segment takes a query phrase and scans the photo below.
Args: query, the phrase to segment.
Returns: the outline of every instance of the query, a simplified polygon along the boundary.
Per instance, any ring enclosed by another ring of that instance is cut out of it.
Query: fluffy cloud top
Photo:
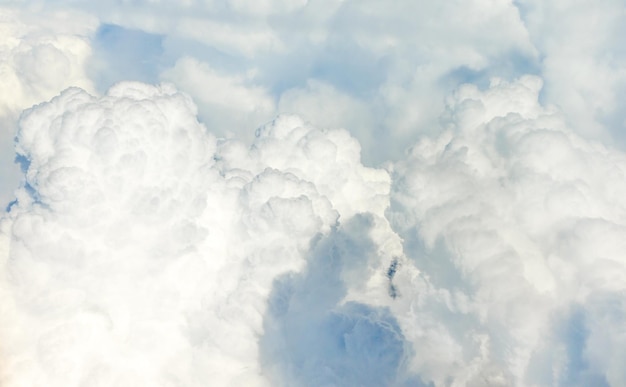
[[[77,86],[89,90],[93,89],[92,83],[85,74],[85,66],[91,51],[89,37],[97,26],[97,20],[92,16],[76,12],[49,12],[45,16],[14,8],[0,7],[0,188],[0,205],[4,207],[10,200],[17,185],[19,172],[13,165],[14,152],[13,143],[17,118],[23,109],[50,98],[69,86]]]
[[[446,385],[621,385],[626,381],[621,370],[626,263],[622,255],[625,233],[626,156],[572,133],[558,110],[537,103],[542,81],[530,75],[512,83],[495,79],[487,91],[468,84],[449,97],[442,121],[448,129],[439,136],[417,142],[406,158],[389,166],[389,171],[364,167],[359,160],[360,144],[344,130],[320,131],[294,116],[282,116],[258,130],[252,147],[235,140],[219,140],[197,121],[194,103],[170,85],[120,84],[99,98],[75,88],[27,111],[20,121],[16,149],[24,164],[25,180],[12,207],[2,220],[2,383],[8,385],[58,386],[101,385]]]
[[[540,81],[534,77],[526,77],[512,84],[496,80],[484,93],[473,86],[462,87],[448,102],[448,131],[435,139],[422,141],[414,146],[408,158],[394,166],[394,186],[389,217],[404,241],[405,251],[431,284],[432,300],[420,290],[410,299],[412,318],[420,323],[405,328],[407,336],[416,336],[426,346],[447,346],[451,349],[435,355],[418,354],[413,363],[439,386],[451,378],[460,385],[622,385],[626,379],[613,359],[621,356],[619,332],[623,332],[625,261],[622,254],[626,220],[623,198],[626,191],[626,155],[582,139],[566,127],[560,114],[537,104]],[[425,329],[434,329],[438,334],[424,334]]]
[[[24,113],[17,137],[17,151],[25,166],[25,182],[1,227],[11,249],[2,257],[7,276],[3,282],[3,358],[9,366],[4,370],[3,383],[10,385],[125,385],[129,383],[156,385],[257,385],[265,384],[257,354],[258,336],[262,334],[266,300],[278,275],[303,269],[312,237],[332,233],[340,216],[348,218],[365,211],[383,216],[390,184],[387,172],[365,168],[359,162],[359,144],[344,131],[320,132],[294,117],[281,117],[257,132],[258,139],[250,150],[237,141],[218,142],[196,119],[196,108],[189,98],[169,86],[156,87],[135,83],[117,85],[100,99],[75,88]]]
[[[0,218],[0,386],[344,386],[626,386],[624,370],[626,198],[626,156],[623,151],[624,108],[623,4],[619,1],[453,1],[449,2],[403,1],[383,5],[374,1],[116,1],[8,1],[0,10],[0,199],[10,204]],[[112,83],[123,80],[166,82],[156,86],[135,82]],[[10,167],[15,155],[22,171]]]
[[[71,38],[81,37],[93,50],[87,61],[79,54],[75,63],[82,66],[99,92],[104,93],[115,81],[173,82],[198,102],[201,121],[207,123],[218,136],[239,137],[248,143],[255,128],[282,113],[299,115],[321,128],[348,128],[362,145],[364,163],[373,166],[401,158],[407,146],[424,136],[440,132],[439,117],[445,106],[444,97],[467,81],[485,87],[493,76],[511,80],[530,73],[542,77],[545,85],[540,98],[547,103],[557,105],[565,112],[568,126],[588,139],[601,139],[605,145],[623,147],[624,116],[619,102],[624,93],[623,6],[619,0],[602,3],[586,0],[573,5],[562,1],[453,1],[442,5],[426,1],[400,1],[382,7],[377,1],[186,1],[177,3],[154,1],[47,2],[29,1],[9,2],[12,18],[34,30],[45,23],[47,40],[57,40],[71,30]],[[43,82],[32,78],[27,87],[36,88],[55,81],[54,91],[15,107],[20,110],[54,95],[69,85],[84,87],[86,83],[57,72]],[[35,66],[29,76],[64,68],[57,59],[54,66]],[[86,16],[93,25],[80,32]],[[19,71],[10,60],[10,71]]]

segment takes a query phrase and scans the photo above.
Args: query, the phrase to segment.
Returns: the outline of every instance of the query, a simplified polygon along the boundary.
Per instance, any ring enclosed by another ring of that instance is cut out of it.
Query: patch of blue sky
[[[562,338],[566,348],[567,360],[565,376],[559,385],[564,386],[587,386],[608,387],[609,385],[606,379],[603,375],[593,372],[585,356],[585,352],[590,331],[587,325],[587,317],[585,309],[581,306],[575,305],[572,309],[562,328]]]
[[[370,96],[377,92],[379,87],[387,78],[389,63],[386,57],[379,57],[351,42],[340,41],[327,47],[320,55],[312,69],[312,76],[331,84],[340,90],[357,97],[365,97]]]
[[[487,67],[479,69],[474,69],[465,65],[454,68],[443,75],[439,80],[439,86],[443,88],[448,94],[460,85],[469,83],[478,86],[481,90],[485,90],[489,88],[490,80],[495,77],[509,81],[513,81],[518,78],[525,75],[534,75],[541,76],[541,64],[539,59],[528,56],[522,52],[512,51],[490,61]]]
[[[91,59],[89,68],[90,76],[99,91],[104,92],[112,85],[121,81],[128,80],[140,81],[148,83],[158,83],[160,72],[170,64],[165,62],[163,46],[163,36],[139,30],[125,28],[114,24],[102,24],[98,30],[93,42],[93,55]]]

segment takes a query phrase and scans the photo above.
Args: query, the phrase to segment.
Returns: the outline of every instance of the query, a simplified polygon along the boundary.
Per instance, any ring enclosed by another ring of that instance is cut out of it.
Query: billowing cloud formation
[[[626,382],[622,370],[626,264],[622,255],[625,237],[626,155],[580,138],[567,127],[559,110],[538,104],[541,80],[529,75],[511,83],[495,79],[486,91],[467,84],[449,97],[442,121],[447,132],[416,143],[405,159],[389,165],[387,170],[365,168],[359,161],[360,144],[344,130],[319,131],[295,116],[281,116],[258,130],[252,147],[238,141],[218,139],[196,120],[197,110],[191,99],[170,86],[121,83],[99,98],[75,88],[27,111],[20,122],[16,149],[25,169],[25,183],[1,224],[2,383],[9,386],[152,385],[461,385],[620,385]]]
[[[262,334],[266,300],[276,276],[303,269],[312,237],[332,233],[339,216],[349,218],[362,211],[382,215],[387,203],[390,181],[387,172],[365,168],[359,162],[359,144],[344,131],[320,132],[296,118],[282,117],[260,130],[252,150],[237,142],[219,142],[196,121],[196,108],[190,99],[168,86],[156,87],[135,83],[117,85],[99,99],[79,89],[69,89],[46,104],[36,106],[24,114],[17,137],[17,152],[25,167],[25,182],[2,225],[4,243],[11,247],[4,257],[3,312],[3,383],[10,385],[207,385],[263,385],[257,347],[258,336]],[[383,264],[374,260],[372,267]]]
[[[405,252],[429,281],[433,296],[429,297],[420,289],[409,302],[416,326],[405,326],[405,335],[417,338],[416,348],[432,348],[435,353],[418,352],[413,362],[421,374],[441,385],[451,378],[459,385],[622,385],[626,380],[615,359],[621,357],[621,334],[624,324],[624,286],[626,263],[622,254],[625,236],[626,155],[580,139],[564,126],[562,117],[556,110],[541,107],[537,102],[541,81],[534,77],[525,77],[511,84],[495,80],[487,91],[480,91],[474,86],[463,86],[448,102],[446,121],[450,131],[434,139],[421,141],[413,147],[408,158],[394,166],[394,185],[389,215],[392,223],[404,240]]]
[[[0,7],[0,108],[0,187],[0,206],[5,207],[18,183],[18,169],[13,167],[13,140],[17,118],[23,109],[50,98],[69,86],[77,86],[89,90],[93,88],[92,83],[86,76],[84,67],[91,52],[88,36],[98,27],[95,17],[76,12],[49,12],[43,15],[5,7]]]
[[[623,150],[626,143],[623,133],[626,123],[622,102],[626,84],[624,41],[622,37],[626,31],[624,5],[620,0],[613,0],[601,3],[590,1],[583,1],[576,4],[562,0],[550,1],[524,0],[517,2],[534,46],[542,53],[541,74],[546,81],[544,93],[545,99],[560,106],[566,114],[568,124],[577,132],[588,138],[602,139],[606,142],[618,142]]]
[[[214,385],[573,386],[626,386],[624,371],[625,196],[624,111],[623,2],[506,0],[434,2],[316,1],[107,1],[95,2],[20,0],[0,8],[0,160],[0,203],[12,201],[0,221],[0,386]],[[24,109],[14,145],[22,172],[9,167],[18,115]],[[123,79],[172,83],[154,86],[133,82],[110,85]]]
[[[161,41],[162,56],[154,57],[150,49],[134,51],[146,53],[145,58],[120,66],[131,55],[122,48],[113,55],[94,54],[96,58],[110,58],[111,67],[134,80],[146,80],[136,73],[158,73],[161,80],[173,82],[199,102],[202,121],[217,121],[215,110],[223,109],[225,100],[216,100],[215,94],[224,94],[226,100],[240,96],[229,108],[239,120],[230,119],[231,128],[214,128],[220,135],[230,133],[245,136],[257,125],[279,113],[296,113],[319,126],[349,128],[365,149],[364,157],[370,165],[393,159],[403,152],[406,141],[413,141],[421,133],[435,131],[444,96],[461,82],[483,80],[493,75],[510,76],[537,70],[538,53],[516,5],[507,0],[486,3],[482,1],[455,1],[448,4],[433,4],[429,1],[400,1],[383,6],[377,1],[283,1],[260,1],[223,0],[210,2],[190,1],[175,4],[157,1],[50,2],[43,2],[43,10],[76,9],[95,15],[102,23],[124,27],[129,43],[137,38],[136,30],[160,39],[145,38],[146,47]],[[106,37],[95,36],[97,50],[107,50]],[[319,89],[315,84],[329,90],[324,99],[317,98]],[[327,117],[325,110],[345,112]],[[363,120],[362,111],[376,112]],[[105,80],[111,77],[94,74],[96,80]],[[95,66],[107,70],[106,62]],[[111,85],[98,85],[102,92]],[[252,105],[242,105],[241,101],[252,101]]]
[[[605,145],[619,144],[624,150],[624,113],[620,102],[626,90],[623,41],[625,16],[621,0],[567,2],[561,0],[539,1],[532,0],[456,1],[438,5],[426,0],[397,1],[382,7],[378,1],[298,1],[272,0],[251,2],[238,0],[165,2],[161,1],[101,1],[97,2],[22,0],[5,2],[24,19],[44,20],[50,28],[47,34],[55,36],[59,30],[76,28],[86,16],[94,23],[87,39],[93,54],[87,61],[80,61],[98,91],[103,93],[115,82],[125,80],[152,82],[172,82],[199,103],[199,116],[219,137],[237,137],[249,143],[255,127],[281,113],[297,114],[320,128],[346,128],[361,143],[365,165],[378,166],[388,160],[400,160],[407,145],[424,136],[440,132],[439,119],[446,95],[466,81],[486,87],[491,76],[511,80],[532,73],[545,80],[541,100],[559,106],[565,113],[568,126],[588,139],[601,139]],[[33,104],[50,97],[69,85],[84,86],[76,82],[65,83]],[[49,18],[55,13],[66,17]]]

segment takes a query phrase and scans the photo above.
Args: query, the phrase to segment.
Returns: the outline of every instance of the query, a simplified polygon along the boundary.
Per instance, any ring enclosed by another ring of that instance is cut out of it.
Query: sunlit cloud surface
[[[0,8],[0,370],[0,386],[621,386],[626,384],[626,154],[624,100],[626,93],[626,9],[621,1],[395,1],[276,1],[66,1],[6,1]]]

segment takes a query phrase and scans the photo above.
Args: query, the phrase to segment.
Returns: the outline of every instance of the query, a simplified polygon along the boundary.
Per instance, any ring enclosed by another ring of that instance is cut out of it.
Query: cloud
[[[487,6],[480,1],[450,3],[446,5],[433,5],[427,2],[400,2],[386,8],[372,1],[255,2],[254,6],[242,1],[212,2],[189,2],[176,6],[161,2],[139,2],[127,3],[71,4],[97,16],[102,23],[118,26],[125,41],[136,41],[138,30],[162,40],[164,52],[150,65],[127,65],[125,73],[134,80],[145,80],[146,74],[160,73],[164,80],[180,80],[179,87],[201,101],[217,99],[210,91],[200,92],[198,85],[185,79],[185,70],[193,60],[215,83],[244,86],[249,92],[243,100],[251,98],[258,102],[258,90],[273,102],[262,106],[271,116],[292,108],[288,113],[302,115],[318,126],[350,128],[363,145],[367,164],[374,165],[401,157],[406,145],[425,133],[433,134],[439,130],[438,117],[444,107],[443,98],[461,83],[476,80],[487,81],[491,76],[514,77],[538,70],[538,54],[516,6],[508,1],[498,1]],[[345,113],[328,115],[319,110],[320,102],[328,106],[345,106],[346,99],[351,101]],[[311,88],[314,98],[298,98],[296,103],[288,103],[291,98]],[[370,120],[354,113],[352,105],[373,113]],[[201,120],[208,122],[217,115],[201,109]],[[334,92],[316,94],[316,85],[325,85]],[[271,117],[267,117],[255,122],[255,126]],[[65,7],[47,4],[52,9]],[[278,101],[284,101],[282,106],[275,106]],[[146,40],[145,49],[151,45]]]
[[[25,180],[10,211],[2,220],[2,326],[3,383],[10,385],[110,385],[129,383],[203,385],[210,381],[222,385],[428,385],[595,384],[621,385],[619,337],[623,321],[625,207],[620,204],[625,192],[625,155],[579,137],[568,126],[559,110],[539,104],[540,78],[527,76],[513,82],[494,79],[486,91],[467,84],[450,96],[441,122],[448,131],[416,143],[405,159],[388,165],[389,171],[362,166],[359,143],[344,130],[318,130],[296,116],[281,116],[257,130],[253,145],[217,138],[198,122],[195,103],[170,85],[119,84],[99,98],[75,87],[27,111],[20,121],[16,149],[24,164]]]
[[[5,59],[2,63],[3,76],[0,80],[3,83],[0,108],[3,115],[29,107],[33,104],[52,97],[62,88],[72,85],[87,88],[91,88],[91,83],[84,74],[83,65],[90,52],[88,39],[95,26],[95,20],[88,15],[77,13],[52,13],[45,16],[35,12],[29,13],[14,8],[2,7],[0,10],[2,17],[3,38],[1,48]],[[70,19],[72,23],[65,23]]]
[[[407,288],[397,283],[400,292],[412,289],[412,295],[403,300],[410,305],[410,320],[398,319],[406,337],[413,339],[416,355],[414,365],[422,377],[439,385],[452,378],[457,384],[528,385],[585,385],[593,382],[599,385],[621,385],[624,381],[608,359],[619,355],[613,351],[597,352],[598,344],[622,324],[623,305],[614,301],[623,297],[624,261],[620,255],[626,220],[621,198],[625,190],[624,155],[583,139],[568,129],[560,112],[537,104],[540,81],[532,76],[512,83],[497,81],[485,92],[467,85],[448,101],[448,131],[435,139],[417,142],[407,159],[395,165],[389,217],[394,228],[404,240],[405,252],[430,282],[426,292],[418,286],[422,279]],[[420,353],[420,349],[434,345],[445,348],[433,353]],[[423,334],[425,329],[433,329],[433,333]]]
[[[264,88],[256,85],[251,80],[252,76],[232,76],[221,74],[206,64],[192,58],[186,58],[179,59],[175,66],[162,73],[161,78],[166,81],[175,83],[201,103],[203,121],[222,136],[239,138],[251,141],[255,130],[259,124],[271,120],[274,116],[275,104],[273,99]]]
[[[370,261],[375,260],[376,245],[368,237],[372,223],[371,219],[363,215],[352,218],[325,238],[315,241],[311,251],[306,271],[300,274],[287,274],[276,279],[269,302],[269,309],[265,321],[265,333],[261,341],[261,362],[268,371],[274,385],[304,385],[315,386],[338,385],[360,385],[365,386],[398,385],[402,382],[407,382],[403,367],[410,356],[410,346],[406,343],[399,325],[388,309],[351,301],[341,304],[347,293],[346,285],[350,282],[350,272],[357,271],[361,274]]]
[[[600,4],[586,0],[574,6],[568,2],[558,1],[545,2],[531,1],[519,1],[523,16],[533,44],[543,56],[541,73],[546,80],[545,99],[551,103],[558,104],[567,115],[568,124],[579,133],[588,138],[603,138],[604,142],[612,145],[616,141],[623,150],[624,140],[623,136],[624,118],[618,105],[625,88],[623,37],[623,5],[618,1],[611,1]]]
[[[156,87],[138,83],[121,83],[109,90],[104,97],[95,97],[75,87],[48,102],[34,107],[24,113],[17,136],[17,153],[25,162],[25,180],[9,213],[2,220],[2,239],[11,246],[3,255],[2,299],[10,306],[2,318],[3,369],[3,385],[121,385],[131,383],[158,385],[204,385],[209,381],[223,385],[266,385],[257,355],[266,301],[276,276],[303,268],[312,237],[329,234],[339,218],[365,212],[383,214],[390,182],[387,172],[363,167],[359,162],[359,144],[344,131],[318,131],[294,117],[281,117],[261,129],[251,150],[238,141],[219,141],[196,121],[197,109],[190,98],[167,85]]]
[[[13,164],[14,151],[12,145],[17,118],[22,110],[56,95],[60,90],[73,85],[92,90],[92,83],[84,73],[84,65],[91,52],[89,38],[97,24],[93,17],[76,12],[50,12],[45,15],[9,7],[0,7],[0,28],[2,35],[0,42],[0,55],[3,59],[0,63],[0,166],[0,181],[3,188],[0,191],[0,205],[6,206],[13,196],[12,191],[18,186],[19,170]]]
[[[339,90],[327,83],[314,80],[308,80],[306,87],[289,89],[281,95],[277,110],[282,113],[289,113],[298,112],[298,115],[309,121],[314,121],[319,127],[334,128],[358,128],[356,134],[362,147],[367,147],[363,150],[364,162],[374,165],[374,160],[370,160],[370,155],[377,153],[378,148],[383,148],[388,142],[374,137],[376,130],[376,117],[365,102]]]
[[[505,1],[401,2],[272,0],[256,2],[239,1],[129,2],[12,1],[0,9],[0,126],[0,200],[10,204],[0,221],[0,385],[152,385],[503,385],[624,385],[624,303],[625,157],[623,151],[623,6],[621,2]],[[154,86],[124,80],[167,83]],[[15,152],[21,169],[11,167]]]
[[[180,80],[179,87],[204,104],[200,98],[211,101],[212,94],[183,78],[191,60],[197,62],[197,68],[208,69],[214,82],[241,86],[250,90],[246,97],[259,101],[259,90],[267,101],[255,121],[217,123],[239,125],[230,131],[250,133],[257,126],[287,108],[319,126],[349,128],[362,143],[365,160],[370,166],[401,158],[407,145],[422,136],[435,134],[441,129],[438,120],[446,96],[461,84],[469,82],[486,87],[493,76],[510,80],[529,73],[541,76],[546,83],[541,96],[548,103],[560,106],[566,113],[569,126],[587,138],[601,138],[606,145],[621,144],[623,120],[619,107],[623,86],[620,22],[622,14],[618,0],[600,5],[586,1],[574,8],[561,2],[507,1],[486,2],[476,1],[434,5],[427,2],[399,2],[382,8],[375,2],[293,1],[240,2],[186,2],[175,6],[166,2],[131,2],[101,2],[97,4],[68,2],[43,3],[38,6],[48,11],[78,9],[95,17],[107,28],[115,30],[120,42],[136,42],[132,50],[96,35],[96,54],[91,62],[101,70],[92,75],[102,92],[114,81],[127,79],[153,82],[172,79]],[[298,98],[296,103],[284,102],[316,86],[325,84],[332,93],[313,94],[314,98]],[[344,114],[317,113],[321,102],[328,106],[345,106],[346,97],[351,101]],[[363,125],[363,115],[356,116],[353,105],[372,113],[367,125]],[[201,106],[201,119],[206,122],[216,120],[214,112]],[[131,60],[138,53],[146,54],[144,58]],[[114,56],[107,50],[116,47],[118,52]],[[582,22],[590,18],[598,22]]]
[[[622,258],[626,210],[623,206],[625,155],[580,137],[569,129],[560,110],[538,103],[542,81],[528,75],[513,82],[494,79],[487,90],[466,84],[449,97],[441,123],[448,131],[415,144],[405,159],[388,165],[388,171],[364,167],[360,162],[360,144],[344,130],[319,130],[295,116],[281,116],[258,129],[251,147],[237,140],[218,139],[197,121],[197,106],[171,85],[119,84],[99,98],[75,87],[25,112],[20,121],[16,149],[24,164],[25,180],[9,213],[2,220],[3,278],[3,383],[38,385],[105,385],[131,383],[202,385],[209,381],[225,385],[325,385],[332,384],[395,385],[566,384],[579,383],[622,384],[619,337],[623,323],[624,262]]]
[[[541,96],[549,103],[559,105],[566,113],[569,126],[587,138],[601,138],[606,145],[622,144],[623,117],[618,103],[624,92],[623,56],[621,44],[623,12],[620,1],[610,1],[599,5],[591,1],[583,1],[575,7],[560,1],[475,1],[433,5],[423,1],[398,2],[384,8],[372,1],[255,1],[254,2],[238,1],[205,2],[187,1],[176,5],[153,1],[81,3],[73,2],[20,2],[22,8],[64,11],[71,9],[90,14],[104,24],[120,30],[121,41],[137,41],[139,33],[145,34],[142,48],[136,45],[136,52],[148,49],[152,38],[162,39],[164,51],[148,63],[126,64],[106,79],[128,79],[154,82],[159,74],[175,72],[183,58],[194,58],[228,82],[241,79],[267,92],[274,101],[279,101],[316,83],[325,84],[338,91],[337,100],[328,95],[328,104],[340,106],[346,94],[375,115],[367,127],[349,111],[331,122],[333,127],[350,127],[362,143],[368,164],[377,165],[389,159],[398,160],[406,146],[425,134],[434,134],[440,130],[438,119],[446,95],[464,82],[487,84],[495,76],[510,80],[529,73],[541,76],[546,84]],[[310,106],[296,105],[291,113],[312,116],[320,102],[312,100]],[[317,113],[312,122],[324,127],[331,118]],[[120,65],[120,56],[105,56],[105,62]],[[197,95],[192,87],[185,84],[182,90]],[[385,147],[374,147],[380,141],[387,142]]]

